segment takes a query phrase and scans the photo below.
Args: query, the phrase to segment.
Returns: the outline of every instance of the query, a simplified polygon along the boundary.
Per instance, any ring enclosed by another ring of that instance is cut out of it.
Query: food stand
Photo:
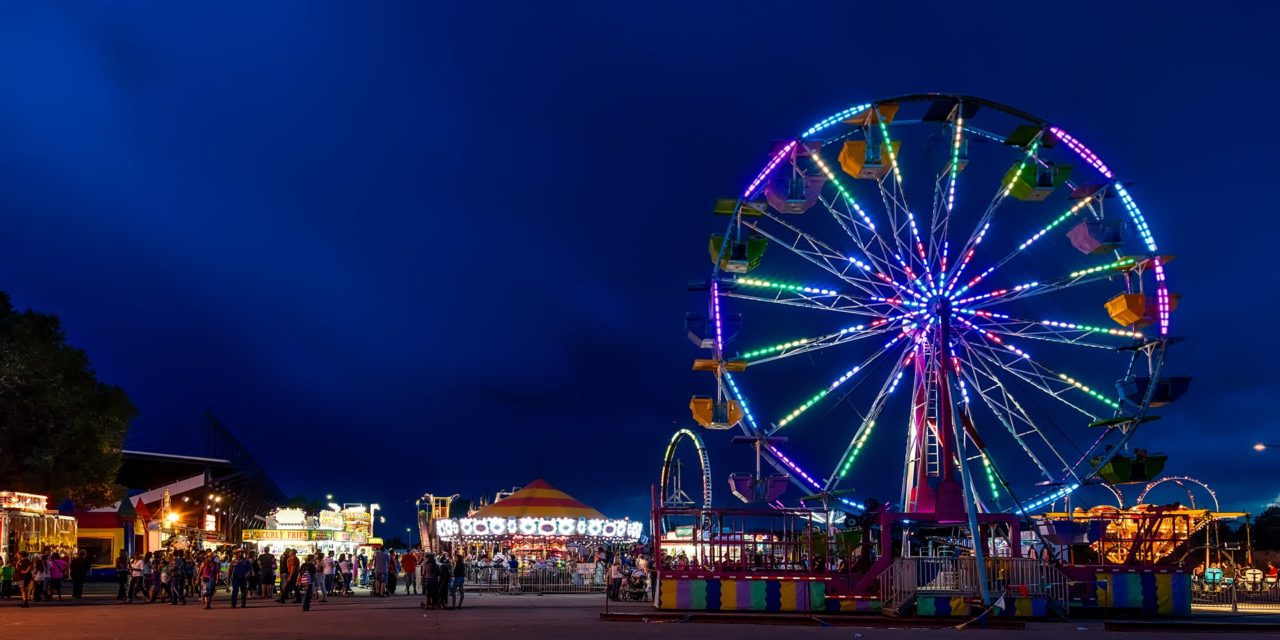
[[[47,497],[42,495],[4,491],[0,493],[0,543],[6,558],[12,553],[19,551],[37,552],[50,548],[63,552],[71,552],[77,548],[77,523],[74,517],[58,515],[56,511],[47,509]]]

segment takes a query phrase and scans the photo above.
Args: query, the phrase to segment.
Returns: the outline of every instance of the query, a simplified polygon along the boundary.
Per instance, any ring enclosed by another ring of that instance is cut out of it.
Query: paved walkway
[[[161,604],[119,605],[103,585],[96,585],[86,600],[43,603],[21,610],[14,601],[0,601],[0,633],[3,637],[95,640],[152,638],[179,639],[268,637],[272,639],[384,638],[400,640],[430,636],[462,640],[485,639],[623,640],[657,638],[697,638],[701,640],[805,639],[812,638],[848,640],[913,639],[934,638],[1027,637],[1036,640],[1077,640],[1103,635],[1120,639],[1169,638],[1167,631],[1105,632],[1101,621],[1030,624],[1026,632],[998,630],[909,629],[910,621],[903,621],[901,628],[873,628],[636,622],[609,622],[600,620],[604,602],[601,595],[521,595],[469,594],[462,610],[422,611],[417,597],[372,598],[366,595],[329,599],[329,603],[315,603],[311,612],[302,612],[300,606],[251,599],[248,609],[230,609],[228,595],[218,592],[214,609],[205,611],[196,600],[184,607]],[[612,604],[612,610],[643,612],[652,610],[647,604]],[[1220,637],[1210,633],[1177,634],[1179,639]]]

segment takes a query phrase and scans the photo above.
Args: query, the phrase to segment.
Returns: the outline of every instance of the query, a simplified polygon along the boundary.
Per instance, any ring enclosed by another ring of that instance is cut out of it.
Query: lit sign
[[[277,510],[268,517],[268,526],[278,529],[303,529],[307,528],[307,518],[304,510],[297,508],[282,508]]]
[[[626,520],[557,518],[508,518],[490,517],[481,518],[439,519],[435,522],[437,534],[443,539],[470,538],[488,538],[515,535],[549,537],[553,536],[602,538],[622,542],[637,541],[643,532],[643,523]]]
[[[323,510],[318,513],[318,529],[333,531],[342,531],[344,528],[344,518],[339,512],[330,510]]]
[[[205,517],[204,530],[207,532],[213,532],[217,531],[217,520],[216,515],[212,514],[206,514]]]

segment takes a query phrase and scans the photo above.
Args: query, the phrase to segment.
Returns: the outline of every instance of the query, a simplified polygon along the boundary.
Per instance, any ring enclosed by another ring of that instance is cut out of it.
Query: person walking
[[[205,609],[212,609],[212,602],[221,573],[219,561],[213,553],[208,553],[201,564],[199,576],[202,582],[205,604]]]
[[[439,568],[434,553],[428,552],[425,556],[422,566],[422,587],[421,591],[424,597],[422,608],[432,609],[436,608],[439,588]]]
[[[0,568],[0,598],[8,599],[12,598],[16,559],[16,554],[9,554]]]
[[[373,591],[373,595],[378,596],[382,596],[386,595],[384,590],[387,582],[387,576],[390,560],[389,554],[385,550],[380,548],[374,554],[373,561],[375,578]]]
[[[131,572],[130,560],[122,548],[115,561],[115,568],[118,586],[117,600],[125,600],[127,596],[127,590]]]
[[[313,555],[307,555],[305,561],[300,566],[298,570],[298,587],[302,592],[302,611],[310,611],[316,580],[316,572],[315,559]]]
[[[402,556],[401,563],[404,574],[404,579],[406,590],[406,595],[417,593],[417,558],[415,553],[411,552]]]
[[[295,595],[295,603],[301,602],[301,593],[298,592],[298,575],[299,563],[296,550],[291,549],[287,549],[281,559],[282,569],[281,579],[282,583],[281,593],[278,602],[284,604],[290,595]]]
[[[67,576],[69,569],[69,565],[62,555],[56,552],[51,554],[48,562],[49,580],[49,592],[48,596],[51,601],[55,593],[59,601],[63,599],[62,588],[63,581]]]
[[[244,556],[242,551],[236,550],[230,565],[231,595],[231,608],[235,609],[238,596],[242,610],[247,606],[248,578],[252,568],[252,563]]]
[[[258,555],[257,560],[259,575],[259,582],[260,596],[264,598],[271,598],[275,596],[274,591],[276,576],[276,561],[274,555],[267,551]]]
[[[452,584],[450,589],[451,595],[452,605],[454,609],[461,609],[465,595],[464,587],[466,572],[466,565],[462,554],[455,554],[454,559]]]
[[[342,594],[349,596],[353,595],[354,579],[354,563],[346,554],[342,554],[339,559],[338,565],[338,569],[341,574],[343,584]]]
[[[620,558],[615,557],[611,566],[609,576],[610,580],[608,590],[608,598],[614,601],[618,601],[622,579],[623,579],[623,571]]]
[[[69,562],[69,572],[72,583],[72,593],[73,599],[81,599],[83,596],[83,591],[84,583],[90,570],[90,563],[87,558],[86,551],[82,549],[77,552],[75,557]]]
[[[29,557],[28,551],[18,551],[18,559],[15,565],[15,575],[19,585],[22,608],[28,608],[34,592],[34,564]]]
[[[144,569],[144,561],[141,553],[137,553],[129,563],[129,576],[128,593],[126,602],[132,604],[135,597],[141,591],[145,591],[143,583]]]
[[[47,600],[47,585],[48,573],[46,560],[42,554],[37,553],[32,556],[33,570],[34,592],[33,598],[35,602],[39,602],[43,600]]]
[[[334,592],[336,584],[337,562],[334,557],[334,552],[330,549],[322,561],[324,589],[326,595]],[[327,596],[326,598],[321,601],[327,601]]]
[[[169,605],[176,605],[180,603],[185,606],[186,602],[186,576],[188,572],[187,561],[184,551],[177,551],[169,568],[170,578]]]
[[[437,592],[437,599],[440,609],[445,609],[449,608],[449,594],[452,584],[452,567],[448,556],[443,553],[437,559],[438,572],[439,574]]]

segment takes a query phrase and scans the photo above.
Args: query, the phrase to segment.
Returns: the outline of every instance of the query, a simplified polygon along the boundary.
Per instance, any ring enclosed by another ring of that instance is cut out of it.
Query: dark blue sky
[[[1279,380],[1269,360],[1267,323],[1280,309],[1267,269],[1279,229],[1272,202],[1278,63],[1274,43],[1280,12],[1265,3],[1183,13],[1151,4],[924,4],[893,11],[866,4],[509,3],[154,3],[6,3],[0,10],[0,285],[18,304],[56,313],[105,379],[126,388],[142,412],[138,432],[193,426],[210,410],[253,449],[287,491],[381,502],[398,530],[408,525],[412,499],[424,491],[471,494],[524,483],[538,474],[607,512],[643,516],[665,442],[703,380],[687,372],[693,351],[681,335],[682,313],[697,308],[683,282],[706,274],[705,237],[719,222],[706,214],[714,197],[736,193],[760,166],[770,143],[857,101],[917,91],[951,91],[998,99],[1069,127],[1132,183],[1163,249],[1177,255],[1172,286],[1183,294],[1173,368],[1196,376],[1194,392],[1145,433],[1149,445],[1173,454],[1168,471],[1203,477],[1234,505],[1256,509],[1280,492],[1276,455],[1250,452],[1252,442],[1280,439],[1271,403]],[[717,486],[747,459],[713,436]],[[338,478],[322,471],[317,446],[352,461]]]

